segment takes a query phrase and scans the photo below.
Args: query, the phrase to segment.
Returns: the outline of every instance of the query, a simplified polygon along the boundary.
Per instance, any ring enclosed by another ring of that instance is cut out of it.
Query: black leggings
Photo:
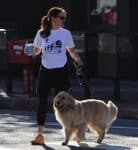
[[[56,95],[59,91],[68,91],[70,86],[69,81],[68,70],[66,64],[65,67],[56,69],[47,69],[42,66],[40,68],[38,82],[38,90],[39,102],[37,114],[37,121],[38,125],[44,125],[46,119],[46,115],[48,103],[48,98],[50,93],[50,89],[53,88],[55,88]]]

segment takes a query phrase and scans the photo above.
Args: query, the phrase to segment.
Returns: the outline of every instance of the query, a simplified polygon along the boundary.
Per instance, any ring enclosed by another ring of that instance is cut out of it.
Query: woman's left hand
[[[79,76],[82,75],[82,67],[83,65],[82,64],[80,65],[74,62],[73,63],[74,65],[76,70],[76,74]]]

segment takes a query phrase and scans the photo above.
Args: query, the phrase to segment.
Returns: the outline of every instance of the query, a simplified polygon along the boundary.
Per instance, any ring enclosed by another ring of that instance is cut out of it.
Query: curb
[[[126,106],[122,104],[120,105],[121,104],[117,105],[119,110],[119,116],[120,118],[129,119],[133,119],[138,120],[138,107],[136,108],[135,106],[135,108],[131,106]]]
[[[38,102],[38,98],[36,97],[31,98],[29,97],[23,97],[20,96],[16,97],[0,97],[0,108],[3,109],[9,109],[20,110],[33,111],[37,111]],[[116,104],[118,107],[119,111],[118,118],[125,119],[133,119],[138,120],[138,107],[133,107],[129,105],[123,104]],[[49,101],[48,108],[48,112],[53,112],[52,102],[52,98],[51,96]]]
[[[36,97],[31,98],[29,97],[0,97],[0,109],[11,109],[18,110],[33,111],[37,111],[38,102],[38,98]],[[48,109],[49,107],[48,111],[51,112],[52,110],[51,106],[52,106],[50,103],[49,104]]]

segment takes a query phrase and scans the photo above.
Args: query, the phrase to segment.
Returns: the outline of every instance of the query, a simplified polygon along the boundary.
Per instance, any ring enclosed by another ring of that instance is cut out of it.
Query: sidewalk
[[[92,98],[104,99],[104,101],[106,101],[110,99],[118,106],[119,110],[119,117],[121,118],[134,119],[138,119],[138,89],[135,87],[138,87],[138,82],[122,82],[120,83],[121,91],[121,100],[120,102],[116,102],[118,101],[112,99],[113,95],[113,88],[112,81],[110,81],[95,79],[96,80],[92,80],[91,83],[92,87],[91,88]],[[21,81],[15,81],[13,91],[16,92],[22,92],[22,94],[19,94],[7,95],[5,91],[6,91],[5,86],[6,88],[4,81],[1,81],[0,88],[0,108],[11,109],[24,110],[35,111],[37,110],[38,98],[36,97],[27,97],[29,96],[23,94],[23,81],[19,80]],[[83,97],[83,87],[79,85],[78,81],[74,79],[71,83],[72,87],[72,95],[77,98],[81,100]],[[49,99],[49,112],[53,112],[52,104],[52,100],[54,95],[53,90]]]
[[[81,142],[82,143],[78,144],[73,140],[71,140],[68,144],[68,146],[62,146],[61,143],[64,139],[64,136],[61,125],[57,122],[53,113],[47,113],[44,136],[45,138],[45,145],[42,146],[36,145],[37,146],[31,145],[30,141],[35,137],[37,133],[36,122],[36,112],[30,111],[12,110],[0,109],[0,150],[54,150],[137,150],[138,148],[138,127],[137,129],[138,120],[117,119],[112,125],[110,128],[103,141],[102,144],[97,144],[94,142],[98,135],[94,132],[90,132],[88,129],[86,132],[86,140]]]

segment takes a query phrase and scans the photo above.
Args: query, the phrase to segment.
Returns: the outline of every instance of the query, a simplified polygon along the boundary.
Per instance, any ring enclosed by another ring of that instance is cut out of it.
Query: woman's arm
[[[68,48],[67,50],[69,53],[72,59],[76,62],[78,66],[82,66],[83,64],[81,59],[79,55],[74,49],[75,48]]]
[[[81,75],[82,73],[82,69],[83,63],[79,55],[74,49],[75,48],[68,48],[67,50],[69,53],[71,57],[76,63],[73,63],[75,68],[76,68],[76,73],[77,75]]]
[[[38,30],[33,42],[33,55],[39,55],[41,52],[42,39],[40,35],[41,30]]]

